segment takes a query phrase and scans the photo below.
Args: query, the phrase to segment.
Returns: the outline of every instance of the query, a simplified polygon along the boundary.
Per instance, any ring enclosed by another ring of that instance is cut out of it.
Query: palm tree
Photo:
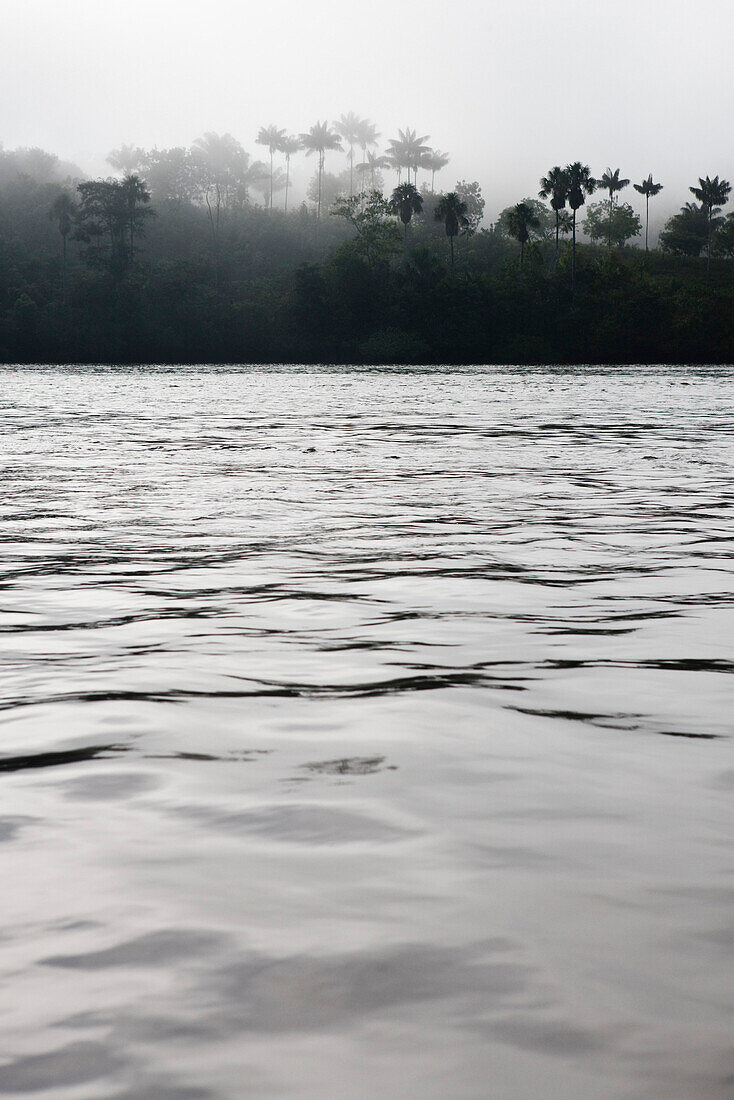
[[[367,158],[367,152],[368,148],[374,148],[377,144],[377,140],[380,136],[376,129],[375,125],[368,120],[365,119],[360,121],[357,131],[357,143],[361,149],[363,154],[362,165],[365,165]]]
[[[400,185],[394,189],[389,204],[391,211],[399,216],[404,226],[404,239],[407,244],[408,226],[414,214],[418,215],[422,212],[423,199],[413,184],[407,183]]]
[[[449,164],[450,157],[446,154],[436,150],[429,150],[429,152],[423,155],[420,160],[420,166],[428,171],[432,173],[431,184],[431,191],[435,192],[435,174]]]
[[[540,219],[531,206],[524,202],[522,202],[511,208],[506,217],[507,231],[521,244],[521,268],[524,261],[524,248],[530,236],[530,231],[538,228],[540,224]]]
[[[145,208],[150,201],[151,195],[146,183],[137,175],[130,174],[125,176],[121,184],[123,200],[127,211],[127,220],[130,239],[130,259],[134,262],[134,240],[135,230],[138,226],[142,229],[143,218],[154,215],[154,211]]]
[[[630,179],[620,179],[620,170],[616,169],[613,171],[608,167],[598,182],[599,187],[609,192],[610,200],[609,228],[608,243],[610,249],[612,242],[612,222],[614,211],[614,195],[630,184]]]
[[[634,189],[639,193],[645,195],[646,199],[646,216],[645,239],[645,251],[648,252],[649,209],[649,198],[658,195],[663,188],[663,185],[654,183],[652,173],[639,184],[633,184]]]
[[[288,193],[290,181],[290,162],[292,155],[299,151],[303,147],[300,138],[292,136],[284,136],[280,142],[278,151],[285,155],[286,165],[285,198],[284,212],[287,213],[288,205]]]
[[[392,167],[392,161],[387,156],[381,156],[377,153],[367,152],[365,162],[357,166],[357,170],[363,178],[369,172],[371,177],[372,191],[376,190],[376,172]]]
[[[326,150],[343,150],[338,134],[330,130],[326,121],[322,123],[317,121],[308,132],[300,135],[302,145],[308,156],[314,153],[318,154],[318,187],[317,218],[320,222],[323,177]]]
[[[421,156],[431,151],[429,147],[423,143],[428,140],[430,135],[418,136],[416,131],[406,127],[406,131],[398,130],[399,138],[390,140],[388,151],[399,169],[406,168],[408,172],[408,182],[410,182],[410,172],[415,170],[416,176]]]
[[[350,112],[346,115],[342,114],[339,120],[333,123],[335,132],[347,143],[350,168],[350,195],[354,193],[353,179],[354,169],[354,146],[359,143],[361,128],[363,121],[354,112]]]
[[[76,208],[72,198],[68,192],[62,192],[55,199],[49,212],[49,218],[57,222],[62,240],[63,257],[62,278],[65,283],[67,260],[67,239],[72,228],[74,212]]]
[[[566,166],[564,171],[568,181],[568,193],[567,198],[573,214],[572,223],[572,293],[575,297],[576,255],[576,230],[577,210],[585,204],[585,197],[594,193],[598,182],[591,175],[590,168],[580,162],[574,162]]]
[[[272,214],[273,205],[274,157],[275,152],[281,152],[281,145],[286,135],[285,130],[277,128],[276,125],[272,125],[260,129],[256,143],[268,147],[270,158],[270,197],[269,208]]]
[[[550,200],[550,204],[555,213],[556,231],[555,259],[557,264],[559,253],[559,237],[561,225],[561,211],[565,208],[568,197],[569,187],[569,180],[565,171],[559,166],[554,166],[547,175],[541,178],[541,188],[539,192],[539,197]]]
[[[144,165],[146,158],[146,153],[142,148],[124,144],[120,148],[110,152],[106,159],[111,166],[125,175],[130,175]]]
[[[462,228],[466,228],[470,225],[467,216],[468,205],[454,192],[441,196],[435,208],[435,219],[444,223],[446,233],[450,241],[452,271],[454,266],[454,238]]]
[[[714,179],[699,177],[699,187],[690,187],[689,189],[707,211],[707,274],[710,270],[712,225],[715,212],[728,201],[728,197],[732,189],[730,183],[724,179],[719,180],[718,174]]]

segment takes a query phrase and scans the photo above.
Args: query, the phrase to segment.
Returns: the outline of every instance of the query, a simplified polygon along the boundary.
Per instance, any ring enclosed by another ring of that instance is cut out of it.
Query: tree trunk
[[[710,274],[711,244],[712,226],[712,218],[713,206],[709,206],[708,211],[708,223],[707,246],[707,278]]]
[[[555,262],[557,266],[559,257],[559,230],[560,220],[559,211],[557,208],[555,212],[556,216],[556,228],[555,251]]]
[[[287,213],[288,205],[289,172],[290,164],[290,154],[286,158],[286,178],[285,195],[285,199],[284,212]]]
[[[576,210],[574,207],[573,214],[572,245],[572,299],[575,303],[576,275]]]
[[[318,191],[317,214],[317,221],[320,222],[321,212],[322,188],[322,184],[324,164],[324,154],[320,153],[319,157],[318,174]]]
[[[273,176],[274,170],[273,151],[271,148],[270,155],[270,165],[271,169],[270,174],[270,212],[272,215],[273,207]]]
[[[649,222],[649,192],[646,196],[646,225],[645,242],[645,246],[646,254],[648,251],[648,244]]]
[[[450,237],[451,264],[452,272],[454,268],[454,237],[452,234]]]
[[[610,188],[610,213],[609,217],[608,238],[608,246],[611,250],[612,242],[612,229],[613,207],[613,193]]]

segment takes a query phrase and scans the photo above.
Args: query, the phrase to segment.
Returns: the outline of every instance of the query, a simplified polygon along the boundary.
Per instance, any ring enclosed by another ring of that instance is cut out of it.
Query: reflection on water
[[[539,1098],[720,1098],[734,1096],[734,1054],[731,676],[734,666],[734,370],[721,368],[375,370],[263,368],[23,369],[3,371],[0,602],[1,719],[0,1096],[72,1100],[194,1100],[247,1097]]]

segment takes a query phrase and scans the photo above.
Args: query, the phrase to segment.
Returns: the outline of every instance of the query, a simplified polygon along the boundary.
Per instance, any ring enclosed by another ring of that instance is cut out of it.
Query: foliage
[[[497,228],[500,233],[516,240],[520,240],[513,227],[518,205],[527,209],[532,216],[528,224],[530,235],[538,239],[550,239],[554,232],[555,221],[545,205],[536,199],[527,197],[519,204],[506,208],[500,213],[497,223]]]
[[[707,243],[709,226],[708,212],[705,208],[694,203],[686,203],[679,213],[668,220],[660,236],[660,245],[662,250],[679,256],[694,257],[700,256]],[[714,224],[719,224],[716,218]]]
[[[423,208],[423,199],[413,184],[407,183],[399,185],[393,191],[388,205],[391,212],[398,215],[404,226],[406,239],[408,226],[414,215],[420,215]]]
[[[587,216],[583,223],[583,229],[593,242],[605,241],[622,248],[628,241],[641,233],[641,221],[628,202],[623,204],[613,203],[611,199],[589,205]]]
[[[469,182],[463,180],[458,182],[454,190],[465,207],[464,216],[467,224],[463,227],[464,231],[473,235],[478,229],[483,217],[485,207],[485,203],[480,185],[477,181]]]
[[[332,205],[331,214],[336,217],[344,218],[355,232],[356,237],[352,245],[353,253],[370,266],[376,266],[387,261],[399,248],[400,234],[392,216],[394,210],[391,202],[386,201],[379,192],[373,192],[341,197]]]
[[[145,151],[140,171],[123,178],[65,183],[69,168],[41,150],[0,151],[0,358],[5,362],[418,362],[422,363],[529,362],[728,362],[734,342],[734,220],[693,202],[668,222],[662,241],[669,251],[611,250],[584,243],[555,255],[554,233],[584,205],[596,182],[578,161],[581,204],[548,206],[529,198],[518,204],[539,219],[509,222],[526,260],[522,275],[514,261],[519,247],[504,223],[470,232],[470,196],[482,200],[478,185],[461,185],[447,195],[432,194],[425,180],[422,217],[411,216],[410,249],[402,250],[400,223],[380,191],[349,196],[349,168],[336,178],[343,193],[331,217],[321,219],[304,203],[291,212],[263,210],[258,189],[269,196],[270,166],[255,164],[231,135],[205,135],[193,148]],[[367,140],[363,149],[365,172],[355,162],[355,178],[369,181],[379,150]],[[289,162],[282,148],[274,151],[274,193]],[[700,255],[711,231],[711,275]],[[322,171],[322,200],[330,177]],[[575,288],[568,278],[575,261]],[[615,217],[626,209],[615,201]]]
[[[529,203],[520,202],[506,212],[506,224],[508,233],[521,244],[521,265],[523,264],[525,244],[529,241],[531,232],[540,229],[540,219]]]

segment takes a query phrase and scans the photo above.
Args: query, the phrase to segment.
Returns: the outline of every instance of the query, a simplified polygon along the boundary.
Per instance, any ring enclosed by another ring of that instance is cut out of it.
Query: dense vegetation
[[[0,151],[0,362],[353,362],[357,363],[694,362],[731,361],[734,339],[734,215],[721,217],[731,187],[719,177],[699,179],[694,196],[666,225],[657,250],[624,247],[643,232],[641,219],[617,194],[631,182],[610,169],[597,181],[583,163],[553,168],[540,182],[540,198],[526,197],[482,229],[483,201],[479,184],[460,182],[448,193],[435,192],[435,174],[448,163],[448,156],[429,149],[414,131],[404,131],[378,156],[373,125],[346,115],[334,131],[324,122],[297,138],[269,126],[257,138],[267,150],[267,161],[253,161],[230,135],[207,134],[188,150],[119,149],[109,158],[123,178],[85,181],[79,171],[38,150]],[[289,206],[291,156],[303,151],[316,157],[309,202]],[[649,177],[634,187],[648,203],[662,188]],[[327,159],[341,152],[347,167],[336,177],[327,171]],[[385,188],[385,172],[396,171],[398,184]],[[576,242],[581,227],[591,243]],[[596,192],[607,197],[586,203]]]

